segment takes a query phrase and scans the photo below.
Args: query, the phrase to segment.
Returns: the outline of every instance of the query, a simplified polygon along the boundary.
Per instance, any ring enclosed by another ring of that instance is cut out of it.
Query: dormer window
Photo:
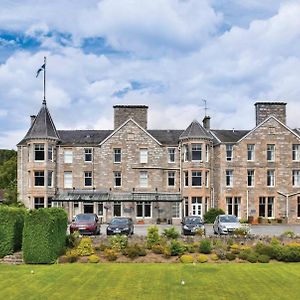
[[[44,144],[34,144],[34,160],[37,161],[44,161],[45,159],[45,149]]]

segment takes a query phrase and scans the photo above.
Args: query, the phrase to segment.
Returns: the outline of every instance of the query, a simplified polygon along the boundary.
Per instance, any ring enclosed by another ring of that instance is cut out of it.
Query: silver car
[[[241,224],[236,216],[232,215],[221,215],[217,216],[213,225],[213,229],[215,234],[228,234],[232,233],[232,235],[235,231],[237,229],[241,228]]]

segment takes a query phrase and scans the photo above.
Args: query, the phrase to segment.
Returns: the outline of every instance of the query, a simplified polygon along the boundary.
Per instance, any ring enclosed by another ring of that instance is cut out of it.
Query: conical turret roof
[[[212,137],[208,131],[204,129],[204,128],[197,120],[193,120],[192,122],[182,134],[180,135],[179,140],[188,139],[212,139]]]
[[[34,139],[52,139],[59,140],[60,138],[58,133],[53,122],[50,114],[46,104],[46,101],[44,100],[41,108],[38,114],[34,120],[29,130],[22,141],[23,143],[25,140]]]

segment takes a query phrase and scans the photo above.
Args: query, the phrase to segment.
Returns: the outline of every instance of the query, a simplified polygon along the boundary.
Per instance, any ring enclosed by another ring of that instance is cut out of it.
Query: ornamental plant
[[[158,231],[158,227],[156,226],[151,226],[147,228],[147,248],[151,249],[153,246],[154,245],[159,243],[160,239]]]

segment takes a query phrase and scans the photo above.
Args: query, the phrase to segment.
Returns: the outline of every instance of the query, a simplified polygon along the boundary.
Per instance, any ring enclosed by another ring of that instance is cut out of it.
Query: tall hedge
[[[41,209],[31,210],[26,214],[25,218],[23,236],[23,244],[22,248],[23,252],[23,258],[26,263],[41,264],[45,264],[54,263],[59,255],[63,253],[65,246],[67,226],[67,214],[62,208],[42,208]]]
[[[0,206],[0,258],[12,253],[20,249],[22,244],[22,234],[24,222],[25,209],[13,207],[4,206]]]

